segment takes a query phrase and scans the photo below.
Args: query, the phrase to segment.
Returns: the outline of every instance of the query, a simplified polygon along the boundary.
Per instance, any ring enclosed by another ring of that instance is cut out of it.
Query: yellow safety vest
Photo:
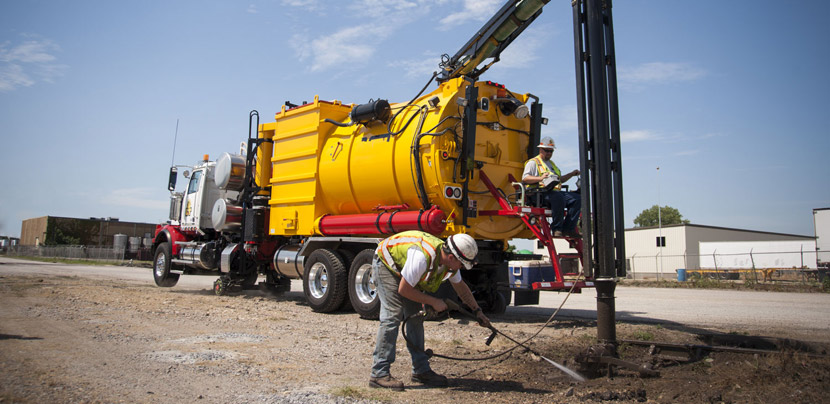
[[[554,171],[551,171],[547,164],[546,165],[539,155],[530,160],[535,161],[537,167],[538,175],[539,176],[545,175],[543,174],[553,172],[557,177],[561,178],[561,173],[559,168],[555,164],[552,160],[549,160]],[[540,182],[533,184],[528,185],[527,187],[532,188],[536,188],[541,187],[541,180]],[[554,190],[561,190],[561,182],[555,186]]]
[[[437,291],[441,283],[448,279],[456,273],[440,263],[440,250],[445,241],[428,233],[417,231],[406,231],[387,238],[380,243],[376,251],[379,258],[387,268],[398,277],[406,262],[407,252],[411,247],[416,246],[423,252],[427,263],[427,269],[415,287],[420,290],[433,293]]]

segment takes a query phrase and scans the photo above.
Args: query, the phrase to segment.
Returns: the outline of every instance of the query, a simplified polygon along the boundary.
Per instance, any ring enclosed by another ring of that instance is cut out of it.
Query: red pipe
[[[330,215],[320,218],[317,226],[319,233],[326,236],[339,235],[358,235],[391,234],[408,230],[419,230],[436,235],[442,233],[445,229],[446,225],[444,221],[447,216],[438,208],[434,206],[426,211],[398,211],[367,214],[345,215]]]

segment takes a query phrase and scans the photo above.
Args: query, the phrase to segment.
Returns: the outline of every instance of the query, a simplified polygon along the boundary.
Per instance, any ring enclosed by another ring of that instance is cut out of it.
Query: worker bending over
[[[406,231],[390,237],[379,243],[373,262],[373,273],[380,302],[380,321],[369,386],[379,388],[388,388],[400,391],[405,387],[402,382],[392,377],[390,371],[391,364],[395,361],[396,343],[400,323],[422,309],[422,304],[431,306],[438,313],[448,309],[444,301],[424,292],[434,293],[444,281],[448,280],[461,300],[476,313],[481,325],[488,326],[489,322],[474,298],[469,288],[463,280],[459,271],[462,267],[470,270],[475,263],[478,249],[474,239],[466,234],[451,235],[446,242],[428,233],[417,231]],[[431,370],[428,356],[424,350],[424,339],[423,316],[417,316],[406,320],[406,335],[413,346],[407,346],[412,359],[412,381],[430,386],[447,386],[447,378]]]
[[[580,170],[575,170],[562,176],[559,169],[551,159],[556,144],[550,138],[546,138],[538,145],[539,155],[526,162],[522,178],[522,182],[530,188],[541,188],[542,198],[541,203],[551,209],[551,227],[554,237],[580,237],[579,233],[576,227],[581,209],[581,195],[577,192],[569,192],[561,191],[561,185],[573,177],[580,174]],[[565,208],[567,208],[567,217],[563,217]]]

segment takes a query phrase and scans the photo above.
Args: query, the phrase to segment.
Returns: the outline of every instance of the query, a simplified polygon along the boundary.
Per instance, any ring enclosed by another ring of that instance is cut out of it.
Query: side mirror
[[[169,175],[168,190],[171,191],[171,192],[175,190],[178,172],[176,167],[171,167]]]

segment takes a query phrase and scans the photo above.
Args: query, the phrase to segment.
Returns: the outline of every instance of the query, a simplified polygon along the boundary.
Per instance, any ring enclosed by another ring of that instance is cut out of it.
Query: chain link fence
[[[794,281],[823,281],[828,269],[817,261],[817,251],[770,251],[756,252],[751,250],[743,253],[722,253],[700,254],[660,255],[633,255],[626,258],[627,279],[655,279],[659,280],[707,278],[725,280],[736,280],[741,279],[759,281],[789,280]]]
[[[149,261],[152,259],[150,247],[143,247],[130,249],[126,248],[103,247],[95,246],[61,245],[55,246],[18,246],[10,246],[6,251],[6,255],[10,257],[32,257],[53,258],[112,262],[118,264],[131,260],[142,261]]]

